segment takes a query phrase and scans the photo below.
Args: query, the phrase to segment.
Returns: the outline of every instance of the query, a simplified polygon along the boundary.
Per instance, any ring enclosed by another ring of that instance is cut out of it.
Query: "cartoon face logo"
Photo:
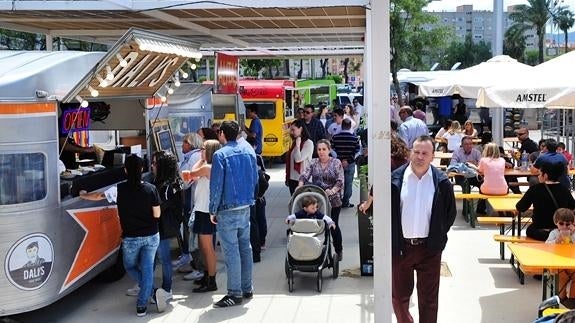
[[[5,270],[10,282],[19,289],[26,290],[34,290],[43,286],[47,281],[52,271],[52,267],[54,256],[54,251],[52,242],[45,234],[37,233],[33,233],[22,238],[11,247],[7,255],[5,262]]]

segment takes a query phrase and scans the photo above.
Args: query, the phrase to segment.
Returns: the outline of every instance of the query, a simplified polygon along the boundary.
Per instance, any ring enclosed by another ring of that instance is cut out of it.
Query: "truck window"
[[[252,104],[256,104],[257,105],[258,117],[263,120],[266,119],[275,119],[276,117],[276,111],[275,102],[271,101],[244,101],[244,103],[246,107]]]
[[[41,153],[21,153],[17,154],[0,154],[0,205],[7,205],[31,202],[43,199],[47,193],[47,187],[45,175],[46,163],[45,155]]]
[[[322,87],[314,88],[310,89],[310,103],[316,105],[316,106],[321,102],[328,105],[330,104],[329,93],[329,86],[320,86]]]

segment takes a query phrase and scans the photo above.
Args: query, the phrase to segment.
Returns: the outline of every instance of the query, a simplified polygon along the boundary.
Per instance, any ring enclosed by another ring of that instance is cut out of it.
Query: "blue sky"
[[[456,6],[469,4],[473,4],[475,10],[492,10],[493,4],[493,0],[441,0],[432,2],[427,8],[430,11],[455,11]],[[529,3],[525,0],[503,0],[504,9],[505,8],[510,5],[521,4],[525,4]],[[575,0],[564,0],[563,5],[569,6],[571,10],[575,10]]]

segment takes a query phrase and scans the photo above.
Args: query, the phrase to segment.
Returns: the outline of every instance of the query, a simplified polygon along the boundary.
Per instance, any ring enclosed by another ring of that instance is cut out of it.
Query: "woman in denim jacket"
[[[342,204],[341,194],[343,189],[344,173],[342,165],[339,159],[330,156],[331,148],[330,142],[326,139],[322,139],[317,142],[317,148],[318,158],[312,159],[310,165],[300,177],[299,182],[299,186],[310,183],[320,187],[326,192],[329,198],[331,206],[331,217],[336,224],[336,228],[332,231],[332,235],[335,252],[337,253],[339,262],[342,258],[342,237],[339,222],[339,215],[341,210]]]

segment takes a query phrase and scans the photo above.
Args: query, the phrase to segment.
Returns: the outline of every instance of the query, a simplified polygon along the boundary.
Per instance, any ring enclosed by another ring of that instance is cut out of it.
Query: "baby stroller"
[[[339,271],[339,262],[336,255],[332,253],[331,240],[329,229],[323,220],[307,219],[298,219],[289,225],[288,236],[287,253],[285,261],[285,271],[288,282],[289,293],[293,291],[294,283],[294,271],[309,272],[317,273],[317,288],[318,292],[322,291],[323,278],[322,274],[323,268],[333,268],[332,275],[334,279],[338,277]],[[302,209],[302,200],[304,196],[312,195],[318,200],[318,211],[324,214],[330,215],[331,208],[328,197],[324,190],[317,186],[313,185],[305,185],[296,189],[289,203],[289,212],[292,214]]]

